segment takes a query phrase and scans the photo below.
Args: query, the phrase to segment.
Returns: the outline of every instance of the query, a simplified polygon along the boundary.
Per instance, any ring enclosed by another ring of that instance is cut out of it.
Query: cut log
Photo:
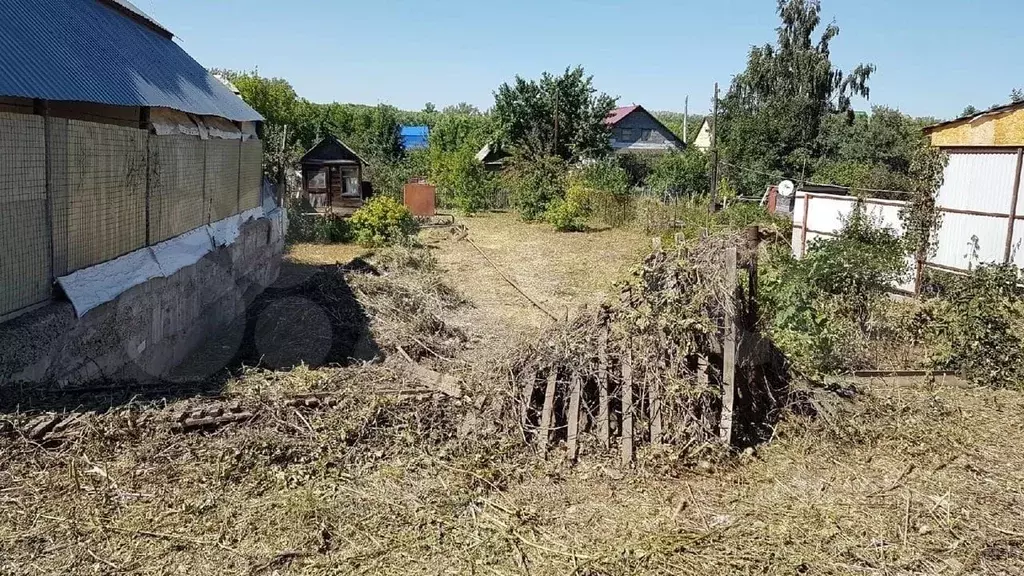
[[[520,420],[524,435],[529,425],[529,418],[533,395],[536,385],[537,372],[535,366],[528,366],[523,371],[522,379],[523,379],[522,399],[521,414]]]

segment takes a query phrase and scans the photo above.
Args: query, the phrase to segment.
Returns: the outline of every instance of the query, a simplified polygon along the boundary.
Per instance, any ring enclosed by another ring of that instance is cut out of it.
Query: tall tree
[[[389,105],[380,104],[370,113],[367,122],[367,137],[365,145],[366,152],[372,162],[393,162],[399,160],[404,152],[402,143],[397,109]]]
[[[839,34],[839,27],[834,23],[827,24],[815,40],[815,35],[821,23],[821,5],[819,0],[778,0],[777,13],[781,19],[776,44],[751,48],[746,69],[735,77],[721,105],[719,136],[725,157],[733,164],[765,172],[799,176],[806,171],[807,163],[817,156],[823,119],[832,114],[845,114],[850,122],[854,118],[850,99],[855,96],[869,97],[868,81],[875,67],[869,64],[860,64],[847,74],[831,63],[831,43]],[[732,173],[744,190],[758,189],[764,182],[765,176],[748,177],[752,172]]]
[[[566,69],[559,77],[546,72],[536,81],[517,76],[512,84],[504,83],[496,91],[493,112],[502,139],[514,153],[526,157],[556,156],[569,161],[587,157],[598,157],[607,153],[610,147],[609,129],[604,120],[614,107],[614,98],[594,89],[592,76],[587,76],[581,66]]]

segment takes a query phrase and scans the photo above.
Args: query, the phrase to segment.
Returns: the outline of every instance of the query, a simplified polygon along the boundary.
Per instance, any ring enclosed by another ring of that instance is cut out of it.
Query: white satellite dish
[[[779,194],[786,198],[790,197],[794,194],[795,190],[795,186],[793,182],[789,180],[785,180],[780,182],[778,186],[778,190]]]

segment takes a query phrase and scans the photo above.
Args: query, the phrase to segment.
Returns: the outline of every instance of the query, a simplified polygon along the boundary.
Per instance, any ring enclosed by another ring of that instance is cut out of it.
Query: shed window
[[[634,132],[632,128],[622,128],[621,133],[620,140],[625,141],[631,141],[635,139]]]
[[[652,140],[652,130],[648,129],[645,129],[641,130],[641,140],[646,141],[648,141]]]

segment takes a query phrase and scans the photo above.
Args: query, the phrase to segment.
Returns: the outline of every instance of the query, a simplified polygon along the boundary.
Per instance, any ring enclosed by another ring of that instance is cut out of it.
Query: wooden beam
[[[736,359],[736,328],[737,322],[735,289],[737,282],[737,252],[735,246],[730,246],[725,252],[725,282],[730,291],[730,295],[725,308],[723,354],[723,374],[722,407],[720,423],[720,440],[727,445],[731,445],[732,439],[733,416],[735,395]]]
[[[575,462],[578,454],[578,439],[582,385],[582,376],[577,372],[573,372],[571,380],[571,392],[568,415],[568,426],[567,439],[568,457],[571,462]]]
[[[622,394],[622,419],[621,452],[623,467],[631,465],[633,458],[633,381],[632,364],[631,343],[627,340],[621,360]]]

